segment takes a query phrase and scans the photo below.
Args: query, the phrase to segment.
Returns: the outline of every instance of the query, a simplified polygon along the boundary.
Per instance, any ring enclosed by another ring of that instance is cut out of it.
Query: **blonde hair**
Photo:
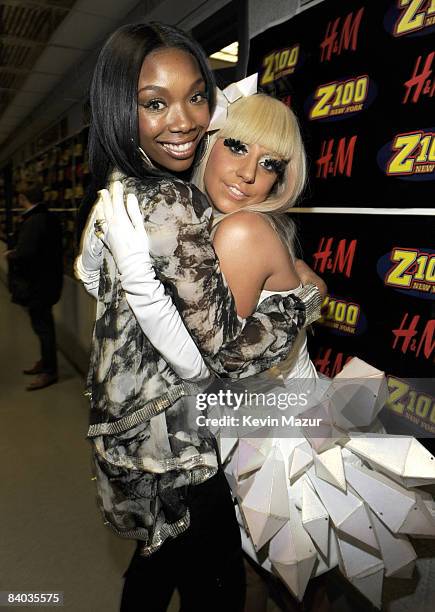
[[[295,205],[305,186],[307,172],[305,151],[297,119],[293,111],[283,103],[265,94],[257,94],[247,97],[243,97],[229,106],[227,119],[223,127],[210,136],[206,153],[194,171],[192,182],[205,194],[204,175],[210,153],[218,138],[233,138],[249,144],[258,144],[287,162],[283,176],[278,178],[273,189],[264,202],[248,205],[242,209],[265,214],[267,219],[293,255],[293,245],[295,234],[294,224],[288,218],[284,218],[282,214],[287,212]]]
[[[227,119],[223,127],[211,136],[207,152],[196,169],[192,178],[192,182],[205,193],[204,180],[204,175],[209,155],[215,143],[218,138],[233,138],[249,144],[258,144],[284,160],[288,160],[283,176],[277,182],[276,186],[264,202],[248,206],[244,209],[268,213],[281,213],[286,212],[293,207],[303,190],[306,179],[306,156],[297,119],[293,111],[281,102],[264,94],[258,94],[241,98],[229,106]]]

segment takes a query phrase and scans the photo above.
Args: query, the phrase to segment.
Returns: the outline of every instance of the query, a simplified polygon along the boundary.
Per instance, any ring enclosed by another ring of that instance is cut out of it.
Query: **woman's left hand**
[[[148,237],[145,230],[137,199],[134,194],[127,194],[126,207],[124,203],[124,190],[121,181],[115,181],[112,186],[111,193],[106,189],[101,190],[100,194],[103,204],[104,219],[100,224],[104,242],[111,252],[119,270],[122,275],[126,274],[132,265],[150,264],[149,245]]]

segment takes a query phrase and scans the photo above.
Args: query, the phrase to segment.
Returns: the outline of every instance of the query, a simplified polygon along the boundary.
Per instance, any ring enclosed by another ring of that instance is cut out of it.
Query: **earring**
[[[210,132],[207,132],[203,139],[202,144],[203,149],[201,153],[201,156],[198,161],[195,162],[195,167],[199,166],[207,155],[208,149],[210,143],[211,135],[210,137]]]
[[[148,166],[153,167],[154,167],[152,162],[151,160],[142,148],[139,145],[138,150],[143,160]]]

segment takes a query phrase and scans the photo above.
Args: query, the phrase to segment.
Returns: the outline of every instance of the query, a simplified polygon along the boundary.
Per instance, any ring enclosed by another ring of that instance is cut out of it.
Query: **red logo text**
[[[405,104],[409,102],[413,103],[417,103],[421,96],[433,97],[435,92],[435,80],[432,75],[433,71],[432,66],[435,55],[435,52],[430,52],[422,63],[423,56],[418,57],[415,64],[412,75],[404,84],[406,90],[402,103]]]
[[[348,278],[351,276],[352,268],[358,240],[354,239],[349,242],[345,239],[341,239],[338,244],[334,245],[334,238],[330,237],[321,237],[319,244],[318,251],[313,254],[313,268],[316,272],[323,273],[326,271],[333,273],[339,273],[343,274]]]
[[[344,356],[344,353],[340,352],[335,355],[335,357],[332,356],[332,348],[326,348],[320,347],[317,355],[314,360],[314,364],[318,372],[323,374],[332,378],[341,371],[346,363],[352,359],[352,356]]]
[[[335,176],[340,175],[350,177],[352,173],[352,169],[355,150],[355,146],[357,141],[357,134],[348,139],[344,137],[339,140],[336,145],[334,138],[327,141],[323,141],[321,147],[321,153],[316,162],[317,166],[317,178],[327,179],[330,176]]]
[[[434,334],[435,328],[435,319],[428,320],[426,324],[420,323],[421,315],[415,315],[411,318],[409,313],[405,313],[403,317],[399,328],[392,330],[394,337],[392,348],[399,350],[404,354],[412,352],[416,358],[421,355],[428,360],[432,356],[435,346]]]
[[[332,21],[328,22],[324,39],[320,45],[321,53],[321,62],[330,61],[333,55],[339,56],[343,51],[355,51],[357,47],[359,30],[364,10],[364,6],[355,14],[352,12],[345,17],[339,17]]]

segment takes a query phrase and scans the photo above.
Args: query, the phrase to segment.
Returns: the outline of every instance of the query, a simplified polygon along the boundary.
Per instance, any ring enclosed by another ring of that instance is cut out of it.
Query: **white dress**
[[[387,387],[384,373],[356,358],[352,359],[332,381],[319,378],[308,354],[306,332],[302,331],[285,361],[269,371],[287,381],[293,390],[299,380],[310,378],[317,389],[323,382],[332,390],[321,405],[319,414],[325,414],[330,432],[317,438],[302,428],[295,438],[240,438],[234,446],[227,442],[223,458],[225,471],[238,505],[236,509],[241,530],[243,550],[265,569],[277,574],[296,598],[302,600],[309,579],[338,565],[341,572],[375,607],[381,608],[383,577],[411,578],[417,556],[407,535],[435,537],[435,506],[432,496],[416,487],[435,482],[435,459],[419,442],[411,437],[386,435],[375,419],[386,400]],[[298,293],[298,288],[284,292],[261,291],[260,302],[273,294]],[[350,410],[353,416],[361,417],[359,427],[345,419]],[[355,377],[364,393],[353,395]]]
[[[313,364],[310,359],[308,352],[306,330],[302,329],[298,334],[291,351],[285,360],[275,367],[283,376],[285,380],[296,378],[317,378],[317,373]],[[278,291],[262,290],[258,303],[259,304],[270,296],[278,294],[284,296],[291,294],[297,296],[302,288],[302,284],[299,287],[285,291]]]

